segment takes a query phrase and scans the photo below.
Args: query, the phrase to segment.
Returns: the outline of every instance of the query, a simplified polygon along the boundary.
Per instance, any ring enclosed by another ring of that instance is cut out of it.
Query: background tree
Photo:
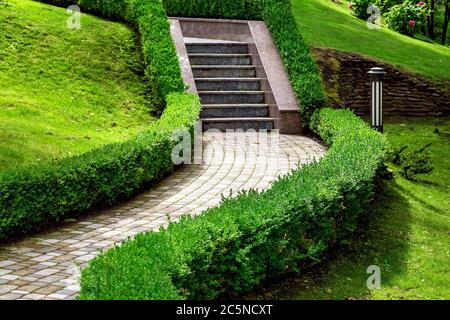
[[[429,38],[435,40],[435,0],[428,0],[428,5],[431,11],[431,12],[427,19],[428,33]]]
[[[445,5],[444,21],[442,35],[441,43],[445,46],[447,34],[449,22],[450,20],[450,0],[446,0]]]

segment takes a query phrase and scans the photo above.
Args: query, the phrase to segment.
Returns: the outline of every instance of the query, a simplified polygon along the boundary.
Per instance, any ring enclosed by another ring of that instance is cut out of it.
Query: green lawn
[[[384,61],[430,78],[450,83],[450,48],[408,37],[384,28],[373,30],[367,28],[366,22],[351,15],[345,0],[341,5],[329,0],[292,0],[293,12],[299,25],[302,36],[313,46],[328,47],[375,57]]]
[[[0,170],[24,164],[30,164],[80,153],[102,144],[123,140],[143,129],[154,118],[150,115],[151,107],[147,101],[147,88],[143,78],[143,67],[134,32],[123,24],[107,21],[82,13],[80,30],[69,30],[65,27],[68,16],[65,9],[27,0],[7,0],[0,3],[0,95]]]
[[[385,128],[388,139],[393,146],[407,145],[411,148],[418,147],[428,142],[432,142],[431,153],[435,171],[431,174],[421,176],[422,182],[411,182],[399,176],[395,167],[391,166],[395,173],[395,179],[384,181],[382,194],[373,204],[373,209],[369,211],[360,231],[348,246],[341,247],[330,256],[325,264],[314,267],[298,277],[291,278],[256,293],[250,298],[308,299],[450,299],[450,132],[450,119],[425,119],[391,119]],[[367,267],[371,265],[378,265],[381,269],[381,288],[377,290],[370,290],[366,288]]]

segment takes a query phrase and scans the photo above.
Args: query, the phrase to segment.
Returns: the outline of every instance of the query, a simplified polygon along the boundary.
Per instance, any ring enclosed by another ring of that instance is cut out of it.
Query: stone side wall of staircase
[[[413,75],[387,64],[356,54],[321,48],[314,48],[313,53],[321,69],[330,103],[336,107],[347,107],[354,110],[359,116],[369,116],[371,103],[370,90],[370,78],[367,71],[376,66],[384,68],[387,73],[383,82],[383,114],[390,116],[445,116],[450,115],[450,88],[439,88],[429,80]]]

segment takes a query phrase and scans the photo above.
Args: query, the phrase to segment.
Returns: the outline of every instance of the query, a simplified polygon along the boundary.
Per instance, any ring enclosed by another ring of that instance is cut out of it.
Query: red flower
[[[426,3],[421,1],[416,4],[419,6],[424,6],[425,4]]]
[[[353,8],[353,4],[351,3],[349,3],[348,7],[351,11]]]
[[[409,25],[412,27],[414,27],[416,22],[415,20],[409,20]]]

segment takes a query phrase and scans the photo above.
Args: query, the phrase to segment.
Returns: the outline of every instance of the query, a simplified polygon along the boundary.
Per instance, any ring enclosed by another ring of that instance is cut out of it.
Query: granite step
[[[196,78],[195,81],[197,89],[201,91],[257,91],[261,89],[261,83],[259,78]]]
[[[255,104],[253,103],[259,104],[264,103],[265,99],[265,95],[264,91],[198,91],[199,96],[202,104]]]
[[[185,43],[188,54],[195,53],[232,54],[247,54],[249,51],[247,43]]]
[[[197,65],[195,66],[191,66],[193,74],[195,78],[249,78],[256,77],[256,68],[254,65],[242,66],[238,66],[234,65],[226,66]]]
[[[250,129],[257,130],[273,130],[274,126],[274,119],[265,117],[259,118],[254,117],[246,118],[207,118],[201,119],[202,121],[203,131],[212,129],[216,129],[224,132],[228,130],[241,130],[246,131]]]
[[[207,105],[202,105],[201,118],[242,118],[240,117],[248,118],[255,117],[259,118],[264,117],[268,117],[269,115],[268,104],[211,104]]]
[[[189,54],[190,65],[252,65],[252,56],[249,54]]]

